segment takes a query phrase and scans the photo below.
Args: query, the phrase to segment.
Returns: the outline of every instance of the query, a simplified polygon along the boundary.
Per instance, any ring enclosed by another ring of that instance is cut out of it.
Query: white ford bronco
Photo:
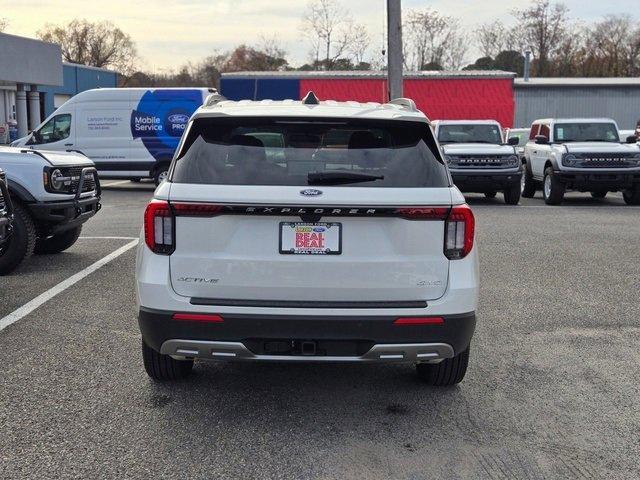
[[[82,154],[70,152],[39,151],[9,147],[0,147],[0,167],[5,171],[8,190],[13,208],[13,227],[11,235],[0,249],[0,275],[9,273],[34,252],[40,254],[61,252],[73,245],[81,233],[82,225],[100,209],[100,186],[97,173],[93,162]]]
[[[521,193],[522,164],[515,148],[518,144],[518,138],[510,138],[506,144],[503,142],[501,125],[496,121],[492,120],[435,120],[432,124],[455,184],[463,192],[471,192],[484,193],[487,198],[494,198],[498,191],[503,191],[505,204],[518,205]]]
[[[303,101],[228,101],[213,97],[194,113],[174,157],[167,180],[159,186],[145,211],[143,232],[137,255],[136,278],[144,365],[151,378],[162,380],[181,378],[191,371],[194,359],[299,362],[415,362],[418,374],[430,385],[449,385],[461,382],[467,368],[470,341],[474,330],[478,291],[478,263],[473,214],[449,176],[426,117],[404,98],[385,104],[320,101],[310,92]]]
[[[625,202],[631,205],[640,205],[640,145],[636,143],[636,136],[631,136],[623,140],[619,138],[619,131],[615,121],[605,118],[599,119],[545,119],[537,120],[532,124],[528,142],[525,148],[525,183],[522,196],[530,198],[534,196],[537,189],[542,187],[544,201],[550,205],[561,204],[566,190],[576,190],[582,192],[590,192],[594,198],[603,198],[611,191],[622,191]]]

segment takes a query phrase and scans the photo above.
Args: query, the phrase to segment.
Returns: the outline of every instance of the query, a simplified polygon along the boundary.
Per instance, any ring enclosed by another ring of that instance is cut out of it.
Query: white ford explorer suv
[[[525,183],[522,195],[529,198],[534,196],[537,189],[542,186],[544,201],[550,205],[556,205],[561,203],[567,189],[590,193],[595,198],[603,198],[611,191],[622,191],[625,202],[632,205],[640,205],[640,147],[634,136],[621,140],[616,122],[606,118],[601,119],[546,119],[536,120],[532,125],[528,142],[525,148],[526,167],[525,172]]]
[[[434,129],[455,184],[462,192],[473,192],[484,193],[487,198],[494,198],[499,190],[503,192],[505,204],[516,205],[520,202],[522,170],[522,166],[515,147],[519,143],[517,138],[509,139],[509,143],[505,144],[502,137],[502,129],[499,123],[493,120],[438,120],[433,122]]]
[[[190,373],[194,359],[229,360],[339,362],[408,362],[417,364],[417,373],[430,385],[451,385],[461,381],[467,368],[470,341],[474,330],[478,291],[478,262],[474,238],[474,217],[458,189],[453,186],[426,118],[410,100],[400,99],[387,104],[320,101],[310,92],[303,101],[228,101],[212,96],[192,117],[174,157],[168,179],[159,186],[146,209],[136,271],[143,358],[147,373],[156,380],[178,379]]]

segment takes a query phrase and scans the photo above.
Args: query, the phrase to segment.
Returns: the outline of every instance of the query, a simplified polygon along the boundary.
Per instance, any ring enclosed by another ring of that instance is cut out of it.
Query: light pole
[[[401,0],[387,0],[387,21],[388,39],[387,60],[389,100],[402,97],[403,95],[403,59],[402,34]]]

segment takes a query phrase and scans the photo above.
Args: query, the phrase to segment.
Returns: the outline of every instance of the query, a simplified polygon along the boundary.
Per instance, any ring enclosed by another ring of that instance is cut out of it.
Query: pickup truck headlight
[[[50,185],[53,190],[58,191],[62,191],[65,186],[65,178],[62,173],[59,169],[56,169],[50,172]]]
[[[509,156],[505,158],[505,165],[509,167],[517,166],[521,163],[517,155],[509,155]]]
[[[577,166],[581,163],[580,160],[575,155],[571,154],[564,154],[562,158],[562,162],[564,166],[572,167]]]

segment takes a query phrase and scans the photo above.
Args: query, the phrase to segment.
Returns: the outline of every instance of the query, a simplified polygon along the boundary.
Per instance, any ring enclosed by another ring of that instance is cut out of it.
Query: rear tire
[[[504,191],[504,199],[506,204],[511,205],[518,205],[521,195],[521,187],[520,183],[517,184],[510,187]]]
[[[164,180],[168,177],[168,172],[170,164],[166,163],[167,164],[162,164],[157,167],[154,173],[154,181],[156,186],[157,186]]]
[[[640,205],[640,184],[635,184],[632,188],[627,190],[623,191],[623,197],[625,201],[628,205]]]
[[[82,230],[82,226],[77,227],[47,238],[37,239],[34,251],[37,254],[54,254],[59,253],[71,247],[76,242],[80,235]]]
[[[493,191],[489,192],[485,192],[484,195],[486,198],[491,199],[496,197],[497,193],[496,191]]]
[[[31,256],[34,250],[36,239],[36,227],[29,213],[23,205],[14,200],[14,209],[13,232],[3,247],[0,247],[0,275],[4,275],[9,273],[16,269],[21,262]]]
[[[460,383],[463,379],[466,373],[468,365],[470,346],[466,350],[457,355],[452,358],[445,359],[439,363],[435,364],[429,363],[420,363],[416,365],[416,370],[418,375],[427,385],[436,386],[451,386]]]
[[[193,359],[187,360],[177,360],[168,355],[161,354],[150,347],[142,340],[142,350],[144,367],[148,375],[155,380],[160,381],[173,381],[182,379],[186,377],[191,373],[194,363]]]
[[[536,191],[536,185],[529,167],[525,163],[524,174],[523,172],[524,183],[522,189],[521,196],[525,198],[534,198]]]
[[[560,182],[555,175],[552,167],[547,167],[544,172],[543,197],[546,204],[551,205],[558,205],[562,202],[565,192],[565,185]]]

